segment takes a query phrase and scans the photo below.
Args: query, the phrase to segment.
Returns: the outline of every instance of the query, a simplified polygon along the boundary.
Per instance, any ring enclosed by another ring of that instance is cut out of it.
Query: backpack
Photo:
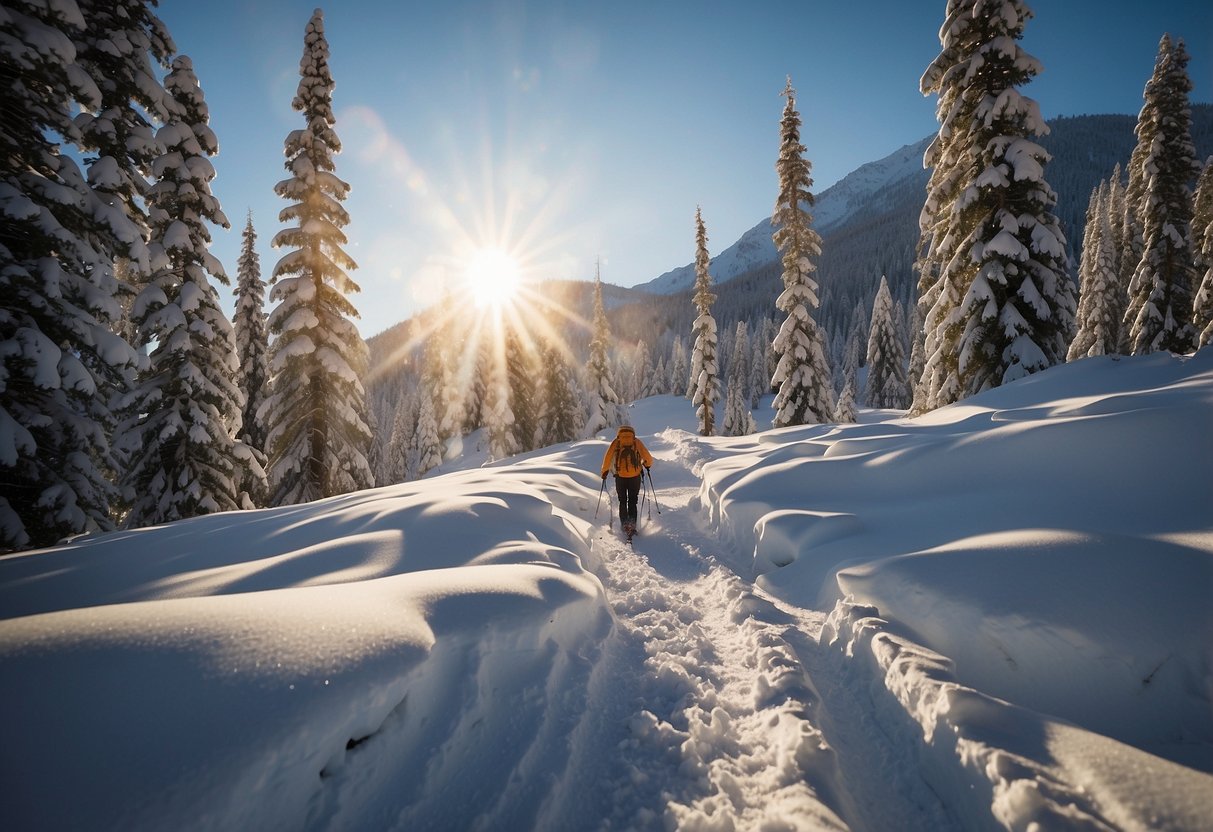
[[[634,431],[626,426],[621,428],[617,438],[619,445],[614,462],[614,471],[617,476],[623,476],[627,477],[639,475],[642,471],[642,460],[638,450]]]

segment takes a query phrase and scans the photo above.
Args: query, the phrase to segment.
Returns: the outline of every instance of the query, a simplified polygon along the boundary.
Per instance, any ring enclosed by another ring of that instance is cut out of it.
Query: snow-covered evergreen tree
[[[543,410],[541,420],[543,440],[544,445],[569,442],[579,438],[581,426],[584,422],[569,363],[558,347],[549,344],[544,347],[544,385]]]
[[[264,311],[265,285],[261,275],[259,255],[256,250],[256,235],[250,210],[247,217],[237,269],[236,304],[233,320],[235,351],[238,366],[236,380],[245,402],[242,413],[240,440],[263,457],[261,462],[264,467],[266,429],[264,423],[264,415],[259,413],[270,385],[268,328]],[[259,493],[256,479],[243,483],[243,487],[250,495],[255,505],[264,505],[268,495],[264,493],[264,482]]]
[[[434,412],[432,391],[422,388],[420,395],[415,442],[417,463],[414,472],[414,478],[419,479],[442,463],[444,446],[438,432],[438,427]]]
[[[778,360],[771,382],[778,391],[773,403],[775,427],[829,422],[834,410],[831,373],[825,350],[824,336],[812,313],[819,306],[814,259],[820,255],[820,237],[811,226],[812,218],[808,208],[813,204],[811,168],[800,140],[801,119],[795,105],[795,93],[789,77],[783,95],[787,99],[781,122],[781,146],[776,168],[779,180],[779,191],[772,218],[774,243],[780,254],[784,289],[776,301],[776,307],[787,315],[772,344]]]
[[[886,276],[882,276],[873,307],[866,352],[868,371],[863,400],[868,407],[904,409],[909,406],[909,390],[904,346],[895,326],[893,301]]]
[[[1144,93],[1148,104],[1142,110],[1143,118],[1148,112],[1157,120],[1152,124],[1137,123],[1139,145],[1149,142],[1143,155],[1144,185],[1133,206],[1142,224],[1142,253],[1131,278],[1123,325],[1128,331],[1128,348],[1133,355],[1165,350],[1183,354],[1192,348],[1197,337],[1192,322],[1193,295],[1196,277],[1191,235],[1192,203],[1191,181],[1200,173],[1192,141],[1189,94],[1193,86],[1187,73],[1188,57],[1182,39],[1174,43],[1165,34],[1161,41],[1153,75]]]
[[[747,387],[749,392],[748,399],[751,410],[755,409],[761,404],[761,398],[770,392],[770,383],[771,375],[768,370],[767,357],[772,343],[762,337],[761,330],[755,332],[752,344],[752,354],[750,362],[750,377]]]
[[[486,382],[486,397],[483,404],[484,427],[489,440],[489,455],[494,460],[500,460],[518,453],[525,449],[519,444],[510,398],[510,380],[503,351],[499,346],[490,375]]]
[[[669,373],[665,355],[660,355],[651,375],[648,395],[664,395],[670,392],[669,383]]]
[[[1088,211],[1079,275],[1080,279],[1080,300],[1078,309],[1076,334],[1070,346],[1067,358],[1072,361],[1082,357],[1117,353],[1119,346],[1121,291],[1116,263],[1110,209],[1110,186],[1104,181],[1092,194]]]
[[[746,325],[744,321],[738,321],[728,372],[725,401],[725,412],[723,422],[723,435],[732,436],[748,435],[757,429],[751,412],[749,392],[751,385],[750,359],[751,347],[746,332]]]
[[[1198,333],[1198,347],[1203,348],[1213,341],[1213,156],[1206,160],[1199,180],[1194,200],[1193,225],[1193,237],[1196,259],[1197,275],[1200,281],[1194,302],[1193,323]]]
[[[695,261],[696,279],[693,299],[698,315],[693,324],[694,342],[691,359],[691,376],[694,381],[692,401],[696,408],[699,434],[703,436],[712,436],[715,431],[715,406],[720,397],[717,360],[717,326],[710,309],[716,297],[711,291],[711,280],[706,230],[698,206],[695,217],[696,227],[696,252]]]
[[[594,306],[593,329],[587,373],[587,395],[588,413],[583,435],[588,438],[592,438],[605,429],[616,426],[622,421],[619,400],[614,388],[608,354],[610,339],[609,327],[602,298],[600,274],[596,271],[593,299]]]
[[[1035,102],[1016,90],[1040,71],[1039,63],[1017,45],[1031,12],[1021,0],[959,0],[950,3],[941,35],[942,51],[923,76],[922,91],[939,94],[940,136],[927,155],[928,163],[941,166],[937,191],[929,191],[919,228],[931,238],[920,270],[922,297],[929,305],[925,319],[924,368],[913,406],[918,411],[933,409],[1063,362],[1072,331],[1075,306],[1063,233],[1053,210],[1057,197],[1043,177],[1049,154],[1030,137],[1043,135],[1048,129]]]
[[[533,354],[529,347],[524,347],[520,336],[515,326],[511,324],[506,326],[506,332],[503,357],[508,388],[508,403],[512,416],[511,427],[514,437],[515,453],[529,451],[535,449],[539,430],[539,406],[536,381],[537,371]]]
[[[417,423],[410,398],[402,395],[397,401],[383,465],[385,479],[382,484],[400,483],[410,478],[410,450],[413,446]]]
[[[675,394],[684,394],[684,386],[689,376],[689,364],[687,352],[680,335],[676,335],[672,346],[669,373],[669,392]]]
[[[225,227],[229,224],[209,186],[215,172],[208,158],[218,152],[218,143],[210,127],[208,110],[189,57],[176,57],[164,86],[172,95],[171,119],[159,130],[157,138],[165,152],[152,164],[157,180],[148,193],[152,273],[131,310],[141,343],[151,345],[150,364],[127,399],[126,410],[131,414],[120,429],[122,445],[130,459],[122,481],[130,506],[124,525],[138,527],[242,507],[238,481],[247,469],[262,480],[261,468],[248,447],[232,437],[239,428],[244,399],[235,381],[237,366],[233,328],[221,310],[219,296],[207,276],[228,283],[222,265],[208,252],[211,238],[207,222]]]
[[[84,150],[89,183],[109,207],[128,216],[141,231],[137,238],[101,234],[93,240],[95,246],[109,255],[94,267],[108,274],[118,259],[124,260],[123,274],[119,276],[121,293],[129,299],[148,277],[148,263],[142,249],[149,232],[144,208],[152,162],[160,153],[153,122],[164,123],[170,118],[169,96],[161,83],[161,73],[169,67],[169,59],[177,50],[167,29],[154,13],[155,0],[75,0],[85,24],[72,30],[79,67],[95,81],[100,97],[96,105],[84,108],[76,115],[80,148]]]
[[[653,370],[651,354],[648,343],[642,338],[638,343],[634,356],[630,388],[633,401],[652,395],[653,377]]]
[[[849,424],[855,422],[857,414],[854,391],[855,383],[854,378],[848,377],[845,383],[835,406],[833,421],[838,424]]]
[[[71,35],[87,25],[74,4],[11,0],[0,15],[0,115],[0,483],[0,551],[52,544],[65,536],[111,528],[110,505],[117,493],[105,474],[117,466],[109,443],[115,420],[109,391],[121,385],[139,359],[135,351],[114,332],[121,314],[113,271],[113,252],[96,242],[105,239],[121,240],[138,249],[146,264],[140,228],[124,212],[113,210],[91,189],[72,155],[61,150],[56,137],[78,145],[82,137],[71,115],[74,107],[91,110],[101,107],[101,93],[92,78],[78,70]]]
[[[348,241],[341,229],[350,221],[342,203],[350,187],[334,173],[333,155],[340,151],[332,105],[333,84],[321,11],[317,9],[307,26],[298,89],[292,106],[304,115],[305,127],[289,132],[285,144],[287,178],[276,185],[275,191],[291,204],[280,212],[280,221],[296,223],[279,231],[272,244],[291,249],[274,267],[271,301],[277,303],[267,322],[274,338],[270,360],[275,382],[267,403],[267,447],[271,470],[271,502],[276,505],[300,503],[375,485],[366,456],[372,439],[366,420],[365,394],[361,381],[368,362],[367,349],[351,319],[358,313],[346,295],[360,290],[345,272],[357,265],[341,248]]]
[[[723,436],[739,436],[751,434],[756,431],[756,424],[749,406],[741,388],[741,379],[736,376],[730,376],[726,389],[724,414],[722,422]]]

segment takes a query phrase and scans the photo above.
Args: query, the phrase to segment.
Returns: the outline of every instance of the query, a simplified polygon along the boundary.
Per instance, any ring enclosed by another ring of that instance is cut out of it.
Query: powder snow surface
[[[789,428],[736,438],[695,436],[693,406],[681,397],[653,397],[633,404],[628,417],[657,459],[632,547],[624,543],[596,473],[608,436],[485,465],[479,434],[464,439],[464,456],[419,481],[293,507],[221,514],[0,558],[0,811],[9,829],[874,829],[1208,829],[1213,796],[1213,349],[1190,357],[1084,358],[913,420],[896,411],[861,411],[859,424]]]

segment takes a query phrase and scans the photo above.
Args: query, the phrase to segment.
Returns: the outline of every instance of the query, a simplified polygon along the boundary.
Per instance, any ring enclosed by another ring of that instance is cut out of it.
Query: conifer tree
[[[676,335],[673,344],[671,354],[671,361],[669,371],[669,392],[677,394],[683,393],[683,386],[689,376],[689,366],[687,352],[680,335]]]
[[[488,436],[490,457],[494,460],[500,460],[518,453],[525,449],[519,444],[510,398],[510,381],[502,348],[498,347],[497,354],[492,364],[492,370],[486,382],[486,397],[483,404],[484,427]]]
[[[778,360],[771,383],[778,390],[773,404],[775,427],[828,422],[833,414],[831,371],[826,356],[823,334],[812,314],[819,305],[814,258],[820,256],[820,236],[811,228],[812,217],[807,209],[813,205],[811,165],[804,157],[805,147],[799,142],[801,119],[795,105],[795,93],[789,77],[783,95],[787,99],[781,122],[781,146],[776,168],[779,180],[779,192],[772,218],[774,243],[780,254],[784,289],[776,301],[776,307],[787,315],[772,344]]]
[[[584,422],[574,384],[572,371],[566,358],[556,346],[547,343],[543,349],[544,384],[543,412],[541,420],[544,445],[569,442],[579,438],[580,428]]]
[[[417,422],[414,417],[412,403],[409,397],[400,396],[393,416],[390,437],[388,442],[383,466],[386,476],[385,485],[403,482],[409,478],[410,470],[409,458],[410,450],[414,443],[413,438],[416,432]]]
[[[691,360],[691,375],[694,385],[692,401],[696,408],[699,434],[703,436],[713,436],[715,428],[715,406],[720,397],[717,360],[717,326],[710,309],[716,297],[711,291],[711,280],[706,230],[698,206],[696,212],[696,255],[695,259],[696,279],[693,301],[699,314],[692,326],[695,337]]]
[[[1104,181],[1092,194],[1088,210],[1079,274],[1080,282],[1080,299],[1077,318],[1077,329],[1066,359],[1073,361],[1082,357],[1117,353],[1119,345],[1121,289],[1115,261],[1112,228],[1112,218],[1109,211],[1111,194],[1109,184]]]
[[[1200,281],[1193,308],[1193,325],[1198,334],[1198,348],[1203,348],[1213,341],[1213,156],[1206,160],[1199,180],[1194,200],[1193,223],[1193,241],[1196,258],[1197,276]]]
[[[228,283],[222,265],[208,252],[211,238],[207,222],[225,227],[229,224],[209,186],[215,172],[208,158],[219,151],[203,96],[188,56],[176,57],[164,85],[172,96],[171,118],[157,133],[165,152],[153,163],[158,181],[148,190],[152,273],[131,310],[142,344],[153,344],[149,366],[126,401],[130,415],[121,428],[121,443],[131,457],[122,482],[130,507],[124,525],[138,527],[242,507],[238,480],[248,468],[260,479],[264,476],[248,447],[232,437],[239,428],[244,399],[235,381],[237,365],[232,326],[221,310],[218,294],[207,276]]]
[[[770,392],[770,384],[771,374],[768,369],[767,360],[771,342],[762,337],[761,331],[756,331],[752,346],[752,354],[750,362],[750,378],[747,387],[749,391],[748,401],[752,410],[757,408],[761,402],[761,398]]]
[[[236,305],[233,319],[235,350],[238,367],[236,381],[245,402],[241,422],[240,440],[261,456],[261,466],[265,465],[264,457],[266,442],[265,416],[259,412],[265,400],[271,381],[268,360],[269,349],[268,330],[264,310],[265,284],[261,277],[260,262],[256,247],[256,236],[251,211],[247,215],[237,270]],[[265,483],[259,483],[255,479],[243,483],[243,487],[251,496],[255,505],[264,505],[266,500]]]
[[[669,393],[669,372],[665,356],[660,354],[656,365],[653,369],[650,379],[649,390],[649,395],[664,395]]]
[[[729,366],[725,400],[725,412],[723,422],[723,435],[732,436],[747,435],[754,432],[756,428],[750,409],[748,392],[750,387],[751,375],[749,366],[750,344],[746,332],[746,325],[744,321],[738,321],[732,354]]]
[[[533,450],[536,446],[539,426],[539,407],[536,381],[537,372],[532,351],[524,347],[516,328],[512,323],[505,326],[506,332],[503,357],[508,388],[508,401],[511,414],[511,428],[514,439],[515,453]]]
[[[909,391],[906,373],[906,361],[903,345],[894,322],[893,302],[886,275],[882,277],[874,302],[866,353],[868,372],[863,400],[868,407],[904,409],[909,406]]]
[[[1157,120],[1152,124],[1138,123],[1138,148],[1148,142],[1142,155],[1143,184],[1139,194],[1129,193],[1142,228],[1142,251],[1129,284],[1128,301],[1122,325],[1127,329],[1129,351],[1134,355],[1163,350],[1184,354],[1192,348],[1197,337],[1192,322],[1193,296],[1196,276],[1191,234],[1192,206],[1190,184],[1200,171],[1192,141],[1189,96],[1192,85],[1187,73],[1188,57],[1182,39],[1173,44],[1168,35],[1161,40],[1153,76],[1146,88],[1142,119],[1149,113]]]
[[[835,407],[833,421],[838,424],[855,423],[857,415],[854,390],[856,381],[848,375]]]
[[[265,407],[269,416],[267,446],[271,469],[271,502],[276,505],[299,503],[373,486],[374,480],[366,458],[372,438],[366,419],[365,394],[361,383],[368,361],[367,349],[351,319],[358,313],[346,296],[360,290],[345,272],[357,265],[341,248],[347,241],[342,229],[350,220],[341,203],[350,187],[334,173],[333,155],[340,151],[332,105],[333,85],[321,10],[316,10],[306,29],[299,85],[292,106],[304,115],[305,126],[288,134],[285,144],[287,178],[276,185],[275,192],[291,203],[279,213],[279,221],[296,223],[277,232],[272,244],[291,249],[274,267],[271,301],[277,303],[267,322],[272,335],[271,368],[275,383]]]
[[[612,382],[612,375],[607,352],[610,341],[610,332],[602,297],[600,273],[596,272],[593,299],[594,306],[593,329],[587,373],[588,414],[583,433],[585,437],[592,438],[605,429],[620,423],[621,419],[619,400]]]
[[[418,480],[443,462],[443,444],[438,433],[438,427],[434,412],[432,391],[424,388],[420,391],[417,425],[415,436],[416,454],[417,461],[414,476]]]
[[[140,358],[115,332],[121,313],[112,269],[113,254],[96,241],[113,238],[142,244],[141,229],[125,214],[111,210],[89,186],[81,169],[53,136],[77,145],[82,142],[72,108],[95,110],[102,105],[97,84],[74,65],[76,54],[70,35],[87,25],[73,4],[11,0],[0,17],[0,74],[9,80],[0,85],[0,313],[0,483],[0,551],[49,545],[66,536],[112,528],[110,511],[116,492],[105,473],[118,465],[109,443],[115,421],[109,391],[121,385]]]
[[[958,0],[949,4],[947,20],[941,30],[942,51],[923,76],[922,92],[939,94],[940,139],[928,153],[928,162],[942,166],[938,193],[929,191],[920,229],[931,238],[921,269],[920,292],[929,305],[925,319],[924,368],[914,402],[915,411],[933,409],[1063,362],[1072,331],[1075,306],[1063,234],[1053,210],[1057,197],[1043,177],[1048,155],[1032,138],[1048,131],[1036,104],[1016,90],[1039,72],[1039,63],[1017,45],[1031,12],[1021,0]]]
[[[129,299],[148,278],[149,268],[144,247],[149,231],[145,207],[152,162],[160,153],[153,122],[164,123],[170,119],[170,99],[161,82],[160,73],[169,68],[169,59],[177,50],[165,25],[154,13],[155,0],[75,0],[85,23],[72,31],[79,67],[94,80],[100,97],[95,106],[83,108],[76,118],[80,148],[84,150],[89,182],[105,203],[128,217],[140,232],[134,236],[99,234],[92,243],[108,255],[93,267],[109,275],[118,259],[124,263],[118,290]]]

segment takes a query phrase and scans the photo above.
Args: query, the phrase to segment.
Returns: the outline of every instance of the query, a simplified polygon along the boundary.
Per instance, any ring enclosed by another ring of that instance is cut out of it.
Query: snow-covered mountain
[[[919,178],[925,182],[926,175],[922,164],[923,154],[930,141],[929,137],[919,142],[906,146],[880,160],[863,165],[817,195],[812,210],[814,228],[823,236],[836,229],[863,210],[884,209],[892,206],[887,195],[888,188],[910,179]],[[715,283],[724,283],[757,267],[778,259],[772,238],[769,216],[748,231],[737,241],[711,260],[711,273]],[[656,294],[673,294],[693,287],[695,278],[694,263],[667,272],[634,288]]]
[[[696,436],[694,409],[680,396],[644,398],[628,414],[656,458],[634,549],[619,540],[610,492],[597,477],[606,441],[572,442],[483,467],[470,437],[467,456],[427,479],[290,507],[218,514],[0,557],[0,816],[8,830],[680,829],[955,830],[1207,830],[1213,813],[1213,441],[1213,347],[1189,356],[1098,357],[1066,364],[911,420],[894,411],[861,411],[859,424],[794,427],[735,438]]]

